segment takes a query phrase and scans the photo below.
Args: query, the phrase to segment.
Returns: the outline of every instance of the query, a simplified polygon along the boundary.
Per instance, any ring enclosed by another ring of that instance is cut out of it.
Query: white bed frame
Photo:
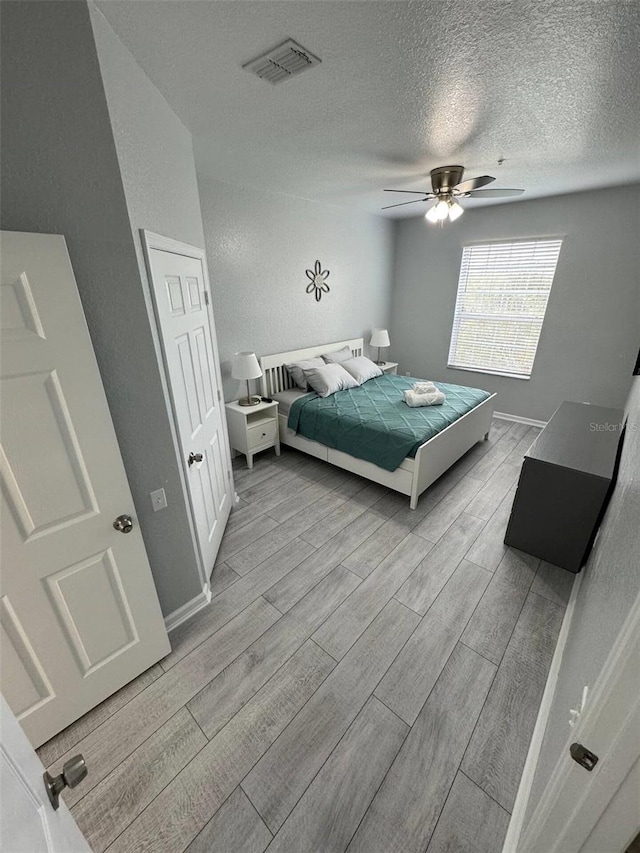
[[[419,447],[414,458],[406,457],[395,471],[387,471],[369,462],[303,437],[288,428],[286,415],[279,414],[279,429],[281,442],[313,456],[409,496],[411,509],[415,509],[420,495],[479,440],[488,438],[493,411],[495,393]],[[262,396],[270,396],[295,387],[284,365],[288,363],[310,358],[348,346],[355,357],[363,354],[363,338],[314,346],[304,349],[264,356],[260,360],[262,371]]]

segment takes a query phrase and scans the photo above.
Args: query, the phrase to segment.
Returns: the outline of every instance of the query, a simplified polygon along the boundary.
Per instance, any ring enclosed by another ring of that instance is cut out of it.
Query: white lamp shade
[[[234,354],[232,365],[232,377],[241,380],[246,380],[258,378],[262,376],[262,372],[255,353],[247,351],[242,351]]]
[[[461,205],[454,201],[449,208],[449,220],[453,222],[459,218],[463,214],[464,210]]]
[[[382,348],[390,346],[390,342],[388,332],[386,329],[374,329],[370,341],[370,346],[375,347],[382,347]]]
[[[438,213],[436,209],[437,205],[433,205],[425,214],[425,218],[431,223],[435,223],[439,221],[438,217]]]
[[[437,221],[442,221],[446,219],[449,213],[449,207],[446,201],[441,200],[436,203],[434,210],[434,212]]]

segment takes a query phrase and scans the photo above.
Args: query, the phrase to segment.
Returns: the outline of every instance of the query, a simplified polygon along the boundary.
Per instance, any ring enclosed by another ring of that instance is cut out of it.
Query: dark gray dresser
[[[505,538],[505,543],[572,572],[579,572],[590,551],[614,481],[618,449],[622,433],[623,410],[600,407],[582,403],[564,402],[556,411],[525,456]]]

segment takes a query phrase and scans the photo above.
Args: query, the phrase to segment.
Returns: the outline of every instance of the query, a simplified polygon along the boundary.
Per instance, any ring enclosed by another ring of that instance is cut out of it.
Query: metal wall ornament
[[[326,281],[329,276],[330,272],[327,270],[322,271],[320,260],[316,260],[313,269],[306,269],[306,276],[310,279],[310,283],[306,289],[306,293],[310,293],[315,292],[315,299],[319,303],[323,292],[330,293],[330,288]]]

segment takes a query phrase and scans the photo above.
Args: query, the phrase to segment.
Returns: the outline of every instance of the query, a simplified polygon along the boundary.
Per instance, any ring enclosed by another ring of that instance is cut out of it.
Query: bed
[[[420,495],[478,441],[488,438],[493,410],[495,394],[490,394],[478,402],[468,402],[469,409],[446,425],[439,414],[435,418],[442,421],[437,431],[421,443],[415,443],[393,471],[388,469],[398,461],[391,458],[383,460],[386,468],[367,459],[355,456],[339,447],[340,442],[332,438],[331,431],[322,427],[322,402],[315,404],[311,398],[316,396],[297,391],[284,364],[310,358],[348,346],[355,357],[363,354],[363,338],[320,345],[304,349],[264,356],[260,360],[262,371],[262,395],[279,400],[279,430],[281,442],[301,451],[408,496],[411,509],[415,509]],[[318,422],[317,431],[329,444],[307,438],[289,426],[289,419],[299,427],[306,405],[314,423]],[[383,381],[373,386],[373,398],[380,393],[391,396],[391,386],[395,384],[400,397],[403,377],[396,377],[395,383]],[[411,410],[402,403],[407,413],[425,412],[425,409]],[[462,386],[443,386],[446,388],[473,391]],[[393,433],[388,433],[391,437],[390,444],[395,443]],[[404,439],[407,449],[410,443],[405,435]],[[347,391],[336,392],[345,396],[345,406]]]

